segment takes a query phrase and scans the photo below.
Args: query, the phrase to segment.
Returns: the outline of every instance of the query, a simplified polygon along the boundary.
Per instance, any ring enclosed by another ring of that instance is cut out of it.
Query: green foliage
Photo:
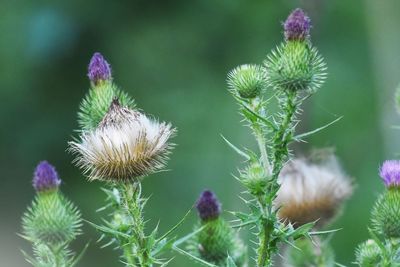
[[[184,220],[186,216],[174,227],[164,235],[158,238],[158,226],[148,235],[145,234],[145,221],[143,217],[143,210],[146,203],[147,199],[141,197],[141,187],[140,183],[129,183],[125,184],[121,183],[116,185],[111,189],[103,189],[107,196],[107,205],[99,210],[111,210],[110,220],[103,220],[104,225],[98,225],[89,223],[102,233],[100,241],[107,237],[111,240],[103,246],[103,248],[112,245],[122,250],[121,262],[128,266],[152,266],[157,265],[164,266],[168,264],[169,260],[158,257],[172,247],[174,239],[169,237]]]
[[[391,188],[381,195],[377,201],[372,211],[372,222],[373,228],[376,233],[381,234],[388,238],[400,238],[400,192],[398,188]]]
[[[311,93],[316,91],[323,83],[326,76],[326,66],[322,58],[315,47],[312,47],[310,42],[306,41],[290,41],[282,44],[275,49],[267,58],[264,63],[268,73],[267,77],[268,85],[277,90],[289,90],[298,91],[305,90]]]
[[[130,97],[126,93],[119,89],[110,81],[105,81],[95,86],[92,86],[80,105],[80,110],[78,113],[78,120],[80,127],[84,130],[92,130],[96,128],[108,110],[110,106],[113,99],[117,98],[123,107],[135,108],[134,100]]]
[[[265,71],[261,66],[255,65],[246,65],[248,64],[237,67],[228,74],[228,84],[233,94],[237,94],[241,97],[251,99],[259,96],[266,87],[266,78],[265,80],[266,75]]]

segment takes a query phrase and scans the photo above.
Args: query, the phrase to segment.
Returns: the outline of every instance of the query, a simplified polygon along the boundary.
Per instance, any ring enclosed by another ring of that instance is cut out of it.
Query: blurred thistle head
[[[33,182],[33,186],[36,191],[39,192],[43,192],[57,190],[60,184],[61,184],[61,180],[58,175],[55,169],[55,167],[50,164],[46,161],[41,161],[37,166],[34,172]]]
[[[344,174],[337,161],[333,155],[329,155],[321,163],[317,164],[304,159],[295,159],[288,163],[282,170],[279,177],[279,181],[281,185],[274,203],[275,207],[280,209],[278,215],[281,219],[286,220],[292,223],[296,226],[300,226],[306,223],[317,221],[317,226],[320,227],[327,223],[335,216],[341,205],[352,193],[352,186],[349,177]]]
[[[400,185],[400,160],[386,160],[382,165],[379,173],[386,187],[390,188],[391,187],[399,187]]]
[[[382,259],[382,253],[380,248],[378,244],[373,239],[369,239],[363,243],[358,246],[356,250],[356,263],[360,266],[378,266]]]
[[[112,80],[111,71],[111,69],[109,64],[99,52],[96,52],[92,57],[89,64],[88,69],[88,76],[91,82],[95,85],[96,85],[102,81]]]
[[[257,65],[246,64],[235,68],[228,75],[228,84],[231,91],[236,94],[243,98],[247,98],[251,99],[259,96],[266,87],[266,78],[265,71],[262,67]]]
[[[290,14],[286,20],[283,25],[284,27],[284,31],[285,39],[288,41],[298,40],[302,41],[309,38],[311,25],[311,21],[309,17],[305,14],[303,10],[299,8],[297,8]]]
[[[138,111],[127,108],[121,106],[118,100],[114,99],[111,104],[108,111],[96,129],[82,133],[81,142],[70,142],[70,150],[78,155],[75,161],[79,167],[81,167],[91,180],[95,179],[109,181],[134,181],[142,177],[160,170],[164,167],[172,146],[168,141],[175,132],[170,123],[159,122],[150,118]]]
[[[209,190],[204,190],[201,194],[196,204],[196,207],[198,211],[199,217],[200,217],[202,221],[206,221],[211,220],[218,218],[221,212],[221,204],[218,200],[216,196],[213,192]]]

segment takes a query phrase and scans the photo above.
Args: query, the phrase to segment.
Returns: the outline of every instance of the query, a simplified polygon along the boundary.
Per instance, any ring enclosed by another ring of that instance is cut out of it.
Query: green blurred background
[[[299,131],[318,127],[340,115],[345,116],[340,122],[312,138],[309,143],[296,147],[297,154],[304,154],[313,147],[334,146],[347,172],[355,178],[357,187],[342,216],[332,227],[344,228],[332,238],[338,261],[344,264],[352,263],[355,245],[368,237],[369,211],[382,186],[377,177],[378,167],[382,160],[395,157],[400,148],[397,131],[390,127],[398,122],[393,100],[394,89],[399,81],[400,55],[397,48],[400,41],[400,1],[355,0],[275,1],[224,0],[164,1],[10,1],[0,0],[0,90],[1,108],[0,157],[1,171],[0,202],[0,266],[9,267],[27,266],[19,249],[29,250],[29,245],[15,234],[20,231],[20,217],[34,195],[31,183],[33,169],[40,160],[47,159],[56,166],[64,182],[61,190],[80,207],[85,218],[99,223],[99,216],[94,210],[103,205],[105,196],[100,189],[101,183],[88,183],[71,163],[72,157],[65,150],[77,127],[76,114],[81,99],[87,91],[89,83],[85,72],[92,53],[101,51],[112,65],[115,81],[135,98],[139,107],[163,120],[170,121],[180,130],[174,141],[178,144],[168,165],[171,171],[154,175],[144,181],[145,195],[151,195],[145,214],[150,220],[149,226],[153,226],[160,220],[161,231],[165,230],[179,220],[196,199],[202,189],[211,188],[218,194],[226,210],[244,209],[237,195],[243,190],[231,176],[240,164],[240,158],[221,140],[221,133],[237,144],[256,147],[248,130],[241,125],[235,102],[226,90],[226,73],[240,63],[261,63],[267,52],[282,40],[281,23],[292,9],[299,6],[306,9],[313,21],[312,39],[328,63],[329,73],[327,83],[304,107],[303,123],[299,127]],[[74,249],[80,249],[86,241],[91,240],[90,248],[79,266],[117,267],[118,253],[110,249],[100,249],[96,241],[98,234],[85,224],[85,234],[74,243]],[[192,266],[196,265],[178,255],[170,266]],[[190,231],[197,217],[193,214],[180,230],[181,235]]]

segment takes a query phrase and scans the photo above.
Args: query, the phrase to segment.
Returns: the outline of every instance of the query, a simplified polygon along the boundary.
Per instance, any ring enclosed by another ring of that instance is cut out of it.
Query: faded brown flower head
[[[81,142],[70,142],[70,150],[77,155],[76,164],[83,169],[91,181],[95,179],[110,181],[132,181],[160,170],[164,167],[172,146],[168,141],[175,131],[171,124],[157,121],[150,119],[139,111],[133,110],[120,106],[118,100],[114,100],[111,104],[108,112],[95,130],[81,133]]]
[[[282,170],[279,179],[281,186],[274,204],[276,208],[280,207],[278,215],[282,220],[289,221],[297,227],[309,222],[317,221],[317,227],[321,227],[334,218],[342,204],[352,193],[352,186],[350,178],[344,173],[338,163],[337,159],[333,155],[329,155],[326,159],[319,163],[315,163],[302,158],[295,159],[289,162]]]

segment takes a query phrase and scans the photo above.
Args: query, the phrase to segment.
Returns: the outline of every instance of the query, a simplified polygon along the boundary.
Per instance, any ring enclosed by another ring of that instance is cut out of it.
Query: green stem
[[[298,104],[296,100],[297,96],[297,91],[290,90],[285,92],[286,96],[286,101],[282,104],[282,108],[284,112],[284,116],[274,137],[273,138],[273,174],[276,179],[278,178],[280,171],[283,166],[289,155],[289,144],[292,140],[293,130],[293,123]]]
[[[141,198],[141,185],[139,181],[135,183],[127,183],[120,187],[120,191],[122,196],[121,203],[125,211],[131,219],[132,223],[130,231],[131,237],[130,239],[124,242],[124,256],[127,260],[128,266],[133,266],[148,267],[152,266],[149,255],[150,254],[146,245],[147,240],[144,231],[144,222],[142,212],[143,206],[143,202]],[[135,250],[137,254],[133,254]]]
[[[256,121],[252,123],[252,127],[260,152],[261,156],[261,160],[264,168],[267,175],[271,175],[271,167],[268,156],[265,137],[264,132],[260,124]],[[254,113],[259,113],[258,110],[257,110],[260,104],[258,99],[254,99],[251,104],[251,109],[252,109]]]
[[[294,117],[297,109],[297,104],[296,99],[297,95],[295,91],[286,91],[286,100],[283,104],[282,107],[284,115],[278,129],[273,137],[273,163],[272,172],[274,179],[270,189],[272,193],[276,187],[280,187],[277,180],[282,167],[289,154],[288,146],[292,138]],[[272,243],[272,237],[274,226],[274,222],[277,220],[276,213],[272,211],[272,198],[268,198],[269,200],[267,204],[266,199],[270,193],[266,191],[264,196],[258,198],[258,201],[262,216],[258,239],[259,239],[259,247],[257,253],[257,267],[267,267],[272,266],[273,249],[277,245]],[[263,162],[270,170],[268,158],[266,152],[265,140],[261,131],[257,131],[258,127],[253,127],[261,152],[261,159]]]

